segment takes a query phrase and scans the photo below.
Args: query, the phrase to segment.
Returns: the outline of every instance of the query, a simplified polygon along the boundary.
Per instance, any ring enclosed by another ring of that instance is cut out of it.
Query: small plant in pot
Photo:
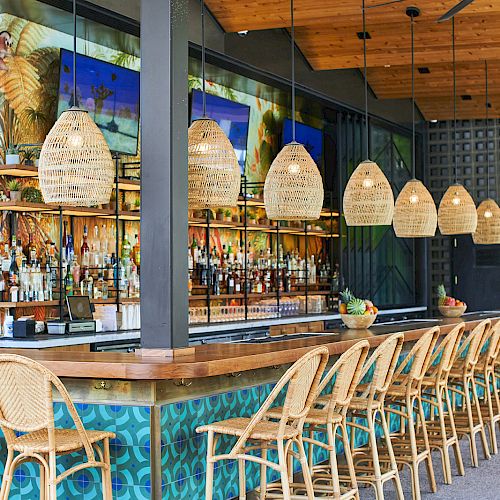
[[[220,208],[219,207],[216,211],[216,220],[221,221],[225,220],[224,219],[224,209]]]
[[[227,222],[232,222],[232,211],[230,209],[226,209],[224,213],[224,220]]]
[[[374,322],[378,313],[378,308],[374,306],[372,302],[366,299],[362,299],[355,297],[353,293],[347,288],[342,292],[340,294],[341,303],[339,306],[339,312],[344,323],[349,329],[365,329],[370,327]]]
[[[21,192],[22,186],[20,182],[14,179],[10,180],[7,184],[7,188],[9,191],[9,196],[12,201],[20,201],[21,199]]]
[[[22,200],[27,202],[34,203],[43,203],[43,198],[42,194],[40,190],[33,186],[28,186],[22,190]]]
[[[141,202],[140,198],[136,198],[134,201],[134,203],[132,209],[135,211],[140,211],[140,208]]]
[[[5,164],[10,165],[16,165],[20,163],[20,153],[18,145],[12,144],[6,150],[5,160]]]
[[[257,215],[253,212],[249,212],[248,215],[248,223],[254,225],[257,223]]]
[[[22,163],[26,166],[33,166],[35,165],[35,161],[38,159],[39,153],[37,148],[30,148],[21,150],[19,151],[22,155]]]

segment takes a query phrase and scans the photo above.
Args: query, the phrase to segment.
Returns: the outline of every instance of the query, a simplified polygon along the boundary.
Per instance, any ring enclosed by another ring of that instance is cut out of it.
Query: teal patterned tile
[[[146,487],[146,484],[150,484],[150,450],[145,448],[125,446],[117,447],[116,464],[117,470],[115,475],[119,477],[123,484]]]
[[[115,412],[115,418],[117,439],[128,446],[136,446],[149,448],[150,444],[151,426],[151,412],[150,407],[137,407],[123,406],[119,411]]]

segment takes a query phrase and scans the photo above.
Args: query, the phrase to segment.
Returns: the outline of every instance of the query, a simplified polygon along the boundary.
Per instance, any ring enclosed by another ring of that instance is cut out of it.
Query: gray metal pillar
[[[141,241],[141,314],[142,348],[147,349],[168,349],[188,346],[187,239],[187,147],[188,107],[187,72],[188,61],[187,0],[142,0],[141,5]]]

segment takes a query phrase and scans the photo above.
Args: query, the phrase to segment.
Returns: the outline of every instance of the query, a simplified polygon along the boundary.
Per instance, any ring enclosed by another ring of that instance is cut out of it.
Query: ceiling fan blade
[[[473,2],[475,0],[461,0],[458,4],[453,7],[446,13],[437,20],[438,23],[440,23],[448,20],[455,16],[458,13],[463,9]]]

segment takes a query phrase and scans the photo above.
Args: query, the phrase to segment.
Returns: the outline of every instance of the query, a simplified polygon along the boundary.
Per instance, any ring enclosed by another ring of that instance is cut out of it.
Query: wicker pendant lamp
[[[396,200],[395,204],[393,225],[396,236],[406,238],[431,237],[435,235],[437,224],[437,211],[433,198],[423,183],[415,178],[416,162],[415,119],[415,76],[414,71],[415,67],[414,52],[414,18],[419,16],[420,12],[416,7],[408,7],[405,12],[410,18],[411,22],[412,92],[412,165],[413,179],[406,183]]]
[[[324,194],[323,182],[317,166],[303,145],[296,142],[295,111],[295,42],[294,19],[294,7],[293,0],[291,0],[291,43],[292,65],[292,142],[284,146],[272,163],[265,180],[264,189],[264,201],[267,217],[272,220],[314,220],[319,218],[323,204]]]
[[[392,224],[394,209],[394,197],[390,184],[382,171],[376,163],[367,159],[359,164],[351,176],[346,186],[343,198],[343,210],[347,226],[367,226],[388,225]],[[369,155],[368,93],[367,70],[366,14],[365,0],[362,1],[363,29],[364,78],[365,92],[365,136],[366,154]]]
[[[241,179],[240,169],[234,149],[231,143],[216,121],[207,117],[206,112],[205,52],[205,6],[202,0],[201,5],[202,51],[202,85],[203,115],[201,119],[194,120],[188,130],[188,206],[192,209],[199,209],[229,207],[236,207],[240,191]]]
[[[41,149],[38,172],[40,186],[45,203],[54,205],[79,206],[89,207],[96,205],[109,203],[115,176],[115,167],[109,148],[102,133],[86,111],[78,107],[78,102],[76,82],[76,0],[73,0],[73,106],[62,113],[48,134]]]
[[[487,147],[487,199],[481,202],[477,210],[477,215],[478,219],[476,231],[472,235],[475,244],[500,244],[500,209],[495,201],[489,197],[489,188],[490,180],[489,175],[490,167],[489,152]],[[486,137],[488,142],[489,114],[489,105],[488,66],[487,61],[485,61],[485,88],[486,99],[485,103],[486,111]]]
[[[458,182],[457,171],[457,143],[456,130],[457,126],[456,109],[457,98],[456,95],[456,71],[455,36],[455,21],[452,17],[452,41],[453,63],[453,101],[454,107],[453,112],[454,120],[454,148],[453,153],[455,182],[447,190],[441,200],[438,211],[438,224],[441,234],[446,235],[470,234],[475,232],[477,224],[477,216],[476,207],[473,199],[463,186]]]

